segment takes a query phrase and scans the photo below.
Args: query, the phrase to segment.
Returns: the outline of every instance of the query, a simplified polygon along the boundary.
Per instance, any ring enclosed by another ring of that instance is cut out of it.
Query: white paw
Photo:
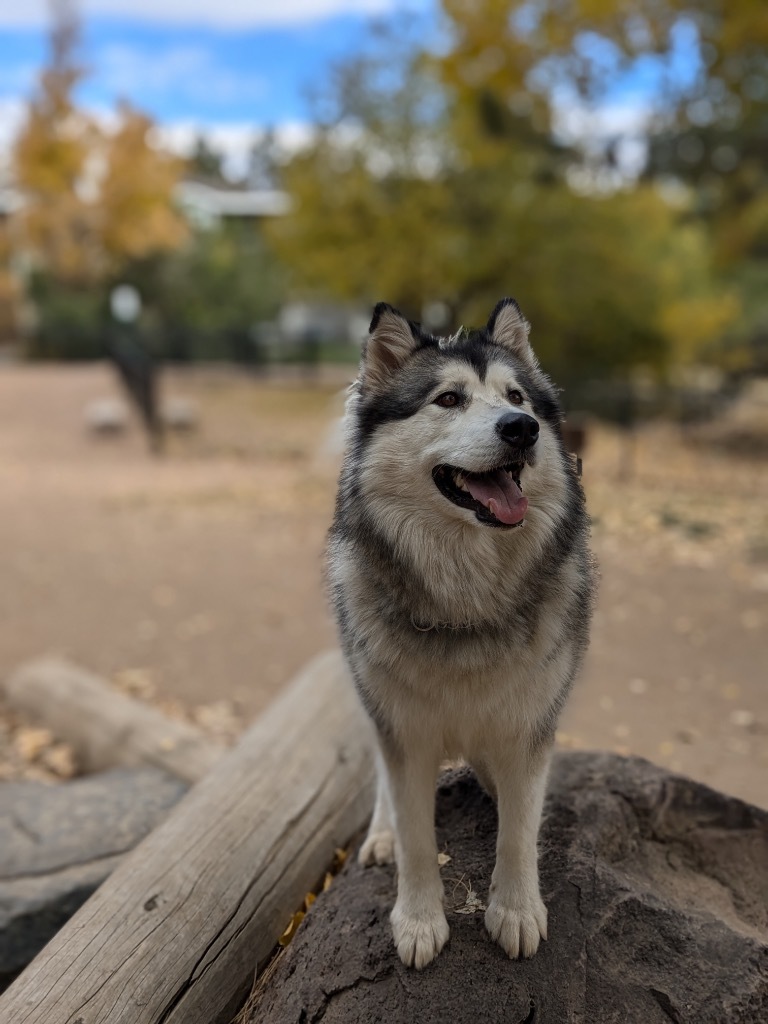
[[[405,965],[421,969],[431,962],[441,951],[449,936],[449,927],[441,905],[432,912],[423,912],[418,915],[407,915],[396,905],[391,915],[391,921],[394,939],[399,956]]]
[[[547,939],[547,909],[537,894],[522,906],[511,907],[504,905],[492,898],[485,913],[485,924],[490,935],[505,951],[512,958],[528,958],[536,953],[541,939]]]
[[[395,840],[394,833],[390,830],[369,833],[360,850],[358,856],[359,863],[364,866],[369,866],[373,864],[383,865],[393,863],[395,859]]]

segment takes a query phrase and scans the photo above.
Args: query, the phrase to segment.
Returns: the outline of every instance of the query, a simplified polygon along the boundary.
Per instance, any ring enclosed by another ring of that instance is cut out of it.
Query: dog
[[[421,970],[438,955],[449,937],[434,832],[435,786],[443,759],[465,758],[496,802],[499,820],[496,859],[485,917],[488,932],[512,958],[532,956],[547,933],[547,912],[538,888],[537,839],[556,724],[587,645],[596,573],[588,545],[589,523],[575,461],[562,444],[562,414],[555,388],[540,367],[529,343],[529,326],[513,298],[499,301],[485,328],[439,339],[386,303],[376,305],[357,380],[350,389],[345,415],[345,451],[327,553],[328,584],[346,662],[376,737],[377,793],[369,831],[358,856],[363,865],[397,862],[397,897],[390,919],[397,952],[404,963]]]

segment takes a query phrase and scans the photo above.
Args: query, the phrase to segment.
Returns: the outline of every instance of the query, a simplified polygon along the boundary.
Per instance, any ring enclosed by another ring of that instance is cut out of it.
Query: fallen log
[[[28,662],[11,674],[4,684],[4,698],[11,708],[48,727],[55,736],[75,748],[80,767],[88,773],[119,766],[131,767],[149,765],[165,770],[187,782],[196,782],[205,775],[224,753],[225,747],[210,740],[198,729],[184,722],[171,719],[147,704],[125,696],[96,675],[61,659],[45,658]]]
[[[0,1020],[21,1024],[193,1024],[226,1024],[246,998],[256,967],[265,961],[305,893],[317,883],[338,848],[360,829],[370,809],[372,773],[367,726],[337,652],[316,659],[161,824],[126,859],[0,998]]]

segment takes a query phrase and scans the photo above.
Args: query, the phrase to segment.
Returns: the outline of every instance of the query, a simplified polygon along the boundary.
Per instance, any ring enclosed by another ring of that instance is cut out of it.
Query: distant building
[[[259,220],[282,216],[288,213],[290,208],[290,199],[287,193],[274,189],[260,188],[256,189],[214,184],[189,179],[180,181],[174,190],[174,196],[179,207],[192,225],[203,228],[212,228],[229,220]]]
[[[211,228],[229,220],[259,220],[282,216],[290,211],[290,199],[288,194],[280,190],[261,188],[256,189],[206,183],[198,180],[187,179],[179,182],[174,189],[174,197],[179,208],[194,227]],[[0,221],[6,220],[23,206],[23,194],[11,185],[0,183]]]

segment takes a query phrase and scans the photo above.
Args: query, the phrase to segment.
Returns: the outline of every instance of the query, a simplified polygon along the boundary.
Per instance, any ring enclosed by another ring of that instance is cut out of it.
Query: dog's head
[[[485,328],[471,331],[462,330],[450,338],[437,338],[384,302],[376,306],[364,352],[352,409],[357,427],[360,480],[363,493],[376,501],[383,516],[390,509],[488,528],[510,529],[541,513],[551,518],[555,505],[561,506],[569,467],[561,443],[561,413],[555,390],[539,366],[528,340],[529,326],[514,299],[502,299],[494,309]]]

